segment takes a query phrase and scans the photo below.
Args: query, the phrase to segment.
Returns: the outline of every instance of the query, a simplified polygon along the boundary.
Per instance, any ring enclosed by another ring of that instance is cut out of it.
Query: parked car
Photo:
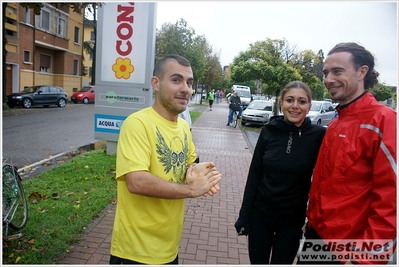
[[[308,114],[307,115],[311,120],[312,123],[318,125],[327,126],[329,122],[333,119],[335,114],[335,110],[331,102],[327,101],[311,101],[312,105],[310,110]]]
[[[242,117],[241,124],[244,125],[247,123],[262,125],[266,124],[269,120],[272,115],[273,117],[273,103],[269,101],[259,100],[253,100],[242,113]]]
[[[85,86],[80,90],[72,94],[74,95],[71,96],[71,100],[74,104],[75,103],[81,102],[85,104],[91,103],[94,103],[95,99],[95,86],[93,85],[89,86]]]
[[[67,103],[68,99],[67,93],[64,90],[64,89],[58,86],[39,85],[37,86],[33,86],[25,87],[24,90],[18,93],[13,93],[7,96],[7,105],[11,108],[15,106],[21,106],[27,109],[34,105],[42,105],[47,108],[50,105],[57,105],[60,107],[65,107]]]

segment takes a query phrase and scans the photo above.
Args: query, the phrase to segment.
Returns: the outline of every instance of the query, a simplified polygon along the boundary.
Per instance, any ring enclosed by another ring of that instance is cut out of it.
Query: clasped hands
[[[208,195],[212,196],[218,192],[220,188],[218,184],[222,177],[221,173],[217,170],[213,162],[201,162],[201,163],[190,165],[187,171],[186,178],[186,182],[193,191],[195,197],[203,195],[204,196]]]

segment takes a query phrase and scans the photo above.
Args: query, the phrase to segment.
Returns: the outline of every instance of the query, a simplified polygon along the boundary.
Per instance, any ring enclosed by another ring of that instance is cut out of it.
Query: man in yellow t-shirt
[[[190,63],[187,59],[177,55],[169,55],[158,62],[155,66],[151,84],[156,93],[153,106],[141,110],[130,115],[123,123],[118,140],[116,170],[118,200],[111,243],[111,252],[110,264],[130,264],[139,263],[155,265],[160,264],[178,264],[178,248],[182,233],[184,216],[184,199],[208,194],[212,196],[219,190],[218,184],[221,179],[221,175],[216,169],[213,163],[209,162],[204,169],[193,165],[196,155],[191,133],[187,122],[177,115],[186,109],[192,91],[193,75]]]

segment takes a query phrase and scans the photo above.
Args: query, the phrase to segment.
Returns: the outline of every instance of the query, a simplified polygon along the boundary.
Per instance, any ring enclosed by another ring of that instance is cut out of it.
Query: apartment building
[[[5,22],[5,28],[7,41],[6,48],[7,52],[6,59],[6,94],[21,91],[25,86],[40,85],[54,85],[62,87],[71,96],[73,92],[79,90],[83,84],[83,66],[84,14],[79,14],[66,6],[57,8],[48,3],[44,3],[40,15],[35,15],[33,9],[22,7],[19,3],[13,2],[9,2],[6,7]]]

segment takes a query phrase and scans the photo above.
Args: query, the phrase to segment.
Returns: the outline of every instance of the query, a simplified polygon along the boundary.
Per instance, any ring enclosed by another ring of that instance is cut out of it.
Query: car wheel
[[[62,98],[58,101],[58,106],[62,108],[66,106],[66,100]]]
[[[22,104],[24,108],[29,109],[32,105],[32,101],[28,98],[26,98],[22,100]]]
[[[243,125],[244,127],[246,123],[243,119],[241,122],[242,127]]]
[[[89,99],[88,98],[84,98],[82,102],[85,104],[88,104],[89,103]]]
[[[319,125],[321,125],[321,119],[319,119],[316,124]]]

